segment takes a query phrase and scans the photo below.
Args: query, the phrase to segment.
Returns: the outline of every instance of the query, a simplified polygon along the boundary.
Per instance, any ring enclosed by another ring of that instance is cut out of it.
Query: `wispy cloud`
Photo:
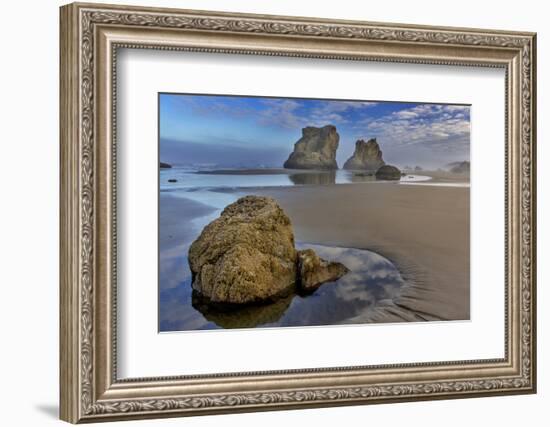
[[[278,126],[288,129],[294,129],[307,126],[323,126],[328,124],[339,125],[352,123],[349,114],[352,111],[361,112],[369,107],[373,107],[378,104],[374,102],[340,101],[328,101],[308,100],[286,99],[266,99],[261,102],[264,107],[259,113],[258,118],[258,123],[265,126]]]
[[[314,125],[326,124],[330,123],[335,125],[342,124],[347,124],[352,123],[348,113],[352,111],[366,114],[367,113],[366,109],[376,106],[379,103],[373,102],[341,101],[328,101],[317,107],[312,110],[309,116]]]
[[[182,95],[184,96],[170,96],[170,101],[174,103],[177,108],[182,109],[183,113],[192,112],[197,115],[205,117],[220,116],[240,118],[246,117],[251,115],[256,111],[246,102],[246,98],[237,98],[239,97],[226,98],[222,97],[190,96]],[[231,100],[231,102],[226,101]]]
[[[304,126],[304,117],[300,115],[297,111],[301,106],[299,102],[289,99],[264,99],[262,102],[263,107],[258,113],[258,123],[263,126],[279,126],[288,129],[296,129]]]
[[[374,119],[367,118],[355,126],[357,132],[377,137],[394,148],[421,144],[426,147],[453,150],[461,149],[456,144],[469,144],[470,136],[470,111],[468,106],[444,105],[421,104],[416,106],[393,112],[387,115]]]

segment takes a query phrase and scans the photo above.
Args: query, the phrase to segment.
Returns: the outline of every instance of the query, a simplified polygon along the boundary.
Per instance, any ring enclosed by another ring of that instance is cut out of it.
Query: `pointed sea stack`
[[[367,142],[361,139],[356,142],[354,154],[345,162],[343,168],[349,170],[357,170],[375,172],[382,166],[386,164],[385,163],[382,157],[382,153],[375,137]]]
[[[339,143],[339,135],[336,130],[336,126],[328,125],[320,128],[316,127],[306,127],[302,129],[302,137],[294,144],[294,150],[284,164],[284,168],[291,169],[309,169],[332,170],[338,169],[336,158],[336,153]]]

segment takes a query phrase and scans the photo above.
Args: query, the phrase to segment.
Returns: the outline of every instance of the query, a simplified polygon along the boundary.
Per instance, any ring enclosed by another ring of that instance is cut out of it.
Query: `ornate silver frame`
[[[61,7],[61,30],[60,133],[61,137],[60,350],[61,418],[72,423],[124,419],[191,415],[481,396],[500,394],[535,393],[536,387],[535,249],[536,245],[535,127],[536,35],[531,33],[360,22],[91,4],[73,4]],[[116,379],[116,220],[115,151],[116,53],[118,47],[160,49],[359,60],[501,67],[506,70],[506,186],[506,325],[504,359],[243,373],[164,378]]]

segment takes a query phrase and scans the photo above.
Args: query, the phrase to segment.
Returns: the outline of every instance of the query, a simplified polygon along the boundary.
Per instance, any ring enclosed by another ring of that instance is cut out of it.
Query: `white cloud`
[[[418,117],[419,113],[411,110],[405,110],[395,113],[396,117],[405,119],[414,118]]]
[[[470,134],[469,107],[465,106],[422,104],[414,107],[397,111],[376,119],[367,119],[358,124],[355,128],[366,137],[377,137],[385,145],[395,148],[420,144],[426,147],[445,151],[462,150],[464,145],[469,144]]]
[[[258,121],[261,125],[277,125],[289,129],[296,129],[304,126],[304,119],[297,114],[296,110],[300,107],[300,103],[294,100],[286,99],[266,99],[262,102],[267,107],[259,112]]]
[[[375,102],[339,101],[326,101],[321,105],[305,111],[299,111],[300,107],[304,106],[300,101],[289,99],[266,99],[263,103],[267,108],[261,111],[259,118],[259,123],[263,125],[276,125],[291,129],[307,126],[323,126],[328,124],[339,125],[351,123],[346,115],[351,110],[359,110],[368,108],[379,104]]]
[[[379,103],[372,102],[342,101],[328,101],[321,106],[313,109],[311,112],[310,117],[314,125],[331,124],[337,125],[340,124],[349,123],[349,119],[343,114],[348,112],[351,110],[360,110],[377,105]]]

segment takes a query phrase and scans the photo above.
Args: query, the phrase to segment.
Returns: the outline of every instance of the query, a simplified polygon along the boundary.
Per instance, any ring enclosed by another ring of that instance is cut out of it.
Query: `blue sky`
[[[174,94],[160,94],[160,160],[177,164],[210,163],[225,166],[255,167],[260,165],[280,167],[291,151],[295,142],[301,137],[301,129],[306,126],[335,125],[340,136],[337,160],[340,167],[353,153],[356,140],[376,137],[381,147],[385,162],[399,166],[418,165],[429,168],[441,167],[452,161],[469,160],[470,124],[470,107],[461,105],[308,99]]]

